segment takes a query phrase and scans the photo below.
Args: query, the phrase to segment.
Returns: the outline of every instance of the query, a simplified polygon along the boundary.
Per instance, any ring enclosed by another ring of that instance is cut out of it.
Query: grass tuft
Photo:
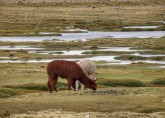
[[[0,98],[5,98],[10,97],[16,95],[17,95],[19,94],[15,91],[8,88],[0,88]]]
[[[28,83],[26,84],[20,85],[16,85],[12,86],[14,85],[5,86],[5,87],[15,89],[23,89],[30,90],[43,91],[47,91],[48,89],[47,90],[47,85],[46,84],[32,83]],[[56,86],[57,88],[63,90],[65,86],[65,90],[66,88],[66,84],[64,83],[58,82]]]
[[[156,79],[152,81],[151,80],[151,84],[160,85],[165,85],[165,78],[160,78]]]
[[[111,79],[111,80],[102,79],[98,79],[98,83],[103,85],[110,86],[114,87],[119,86],[134,87],[145,87],[146,85],[146,84],[138,80],[127,79],[115,80]]]
[[[143,107],[139,109],[138,112],[141,113],[150,113],[157,112],[165,109],[162,108],[154,107]]]

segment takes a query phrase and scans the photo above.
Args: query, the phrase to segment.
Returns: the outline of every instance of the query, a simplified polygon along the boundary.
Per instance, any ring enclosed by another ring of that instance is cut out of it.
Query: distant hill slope
[[[20,3],[26,4],[31,3],[29,4],[40,3],[38,4],[45,3],[56,3],[54,4],[63,3],[126,3],[130,4],[128,3],[141,4],[161,4],[165,2],[165,0],[158,0],[154,1],[156,0],[150,0],[148,3],[148,0],[0,0],[0,3],[3,4],[12,4],[10,3],[15,4],[20,4],[18,3],[22,4]]]
[[[0,0],[0,2],[5,3],[88,3],[86,2],[90,3],[105,2],[109,1],[107,0]]]

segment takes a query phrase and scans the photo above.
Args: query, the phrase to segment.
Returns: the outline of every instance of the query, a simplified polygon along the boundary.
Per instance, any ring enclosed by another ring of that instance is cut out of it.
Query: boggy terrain
[[[59,78],[57,86],[58,92],[50,94],[47,90],[47,78],[46,69],[47,63],[38,62],[34,63],[30,63],[26,62],[14,63],[0,63],[0,70],[1,73],[0,78],[0,117],[40,117],[41,113],[45,117],[63,117],[67,116],[72,118],[77,117],[82,117],[88,113],[91,117],[123,117],[127,116],[128,118],[137,117],[152,117],[164,117],[165,107],[165,80],[164,76],[165,72],[164,68],[156,67],[161,65],[160,64],[140,63],[142,62],[125,65],[108,65],[106,61],[96,61],[97,69],[96,73],[98,88],[94,93],[92,90],[77,91],[66,91],[66,80]],[[32,42],[0,42],[1,46],[7,46],[11,47],[20,46],[32,46],[32,49],[39,48],[49,51],[74,50],[98,49],[100,47],[130,47],[141,50],[149,50],[145,52],[140,53],[153,54],[165,54],[164,49],[164,36],[163,38],[153,39],[155,38],[145,39],[102,39],[92,40],[85,42],[58,42],[54,41]],[[81,56],[73,55],[55,55],[47,54],[43,55],[38,53],[34,54],[28,53],[28,50],[23,50],[19,49],[14,51],[9,49],[5,50],[1,50],[0,52],[3,57],[10,57],[14,60],[18,60],[13,57],[18,57],[24,60],[39,59],[77,58],[81,59],[82,58],[103,55],[113,55],[125,53],[126,52],[105,51],[107,52],[95,51],[94,53],[86,54]],[[162,61],[165,57],[159,57]],[[124,58],[129,60],[131,58]]]
[[[106,61],[95,61],[97,66],[96,73],[98,88],[94,93],[92,90],[75,91],[66,91],[66,80],[59,78],[57,86],[58,92],[50,94],[47,90],[47,78],[46,69],[47,63],[38,62],[34,63],[30,63],[26,62],[14,63],[0,63],[0,70],[1,73],[0,78],[0,117],[40,117],[41,114],[45,117],[65,117],[65,116],[73,118],[78,117],[84,117],[89,114],[90,116],[95,118],[100,117],[106,118],[107,117],[126,117],[130,118],[135,117],[149,118],[156,117],[164,118],[165,106],[165,80],[164,76],[165,72],[164,68],[156,67],[162,64],[138,63],[134,63],[126,65],[108,65]],[[18,46],[32,46],[32,49],[39,48],[49,51],[76,50],[98,49],[100,47],[130,47],[141,50],[149,50],[145,52],[140,53],[153,54],[165,54],[164,36],[163,38],[153,39],[154,38],[146,39],[102,39],[92,40],[85,42],[58,42],[54,41],[32,42],[0,42],[1,46],[17,47]],[[10,49],[0,51],[2,57],[10,57],[14,60],[18,60],[13,57],[18,57],[24,60],[39,59],[77,58],[81,59],[82,58],[103,55],[113,55],[125,53],[126,52],[107,51],[103,52],[95,51],[95,53],[85,54],[81,56],[73,55],[55,55],[47,54],[43,55],[38,53],[34,54],[28,53],[28,50],[14,50]],[[165,57],[159,57],[162,61]],[[129,60],[131,58],[125,58]]]
[[[0,63],[0,117],[16,118],[17,117],[23,118],[28,117],[41,117],[48,118],[52,117],[59,118],[82,118],[86,117],[95,118],[140,118],[165,118],[165,73],[164,64],[149,63],[141,62],[141,60],[165,61],[165,37],[159,38],[148,38],[140,39],[136,38],[126,39],[112,39],[110,36],[105,39],[97,39],[84,42],[79,41],[59,42],[55,40],[38,42],[0,42],[1,50],[0,49],[1,61],[10,59],[16,62],[8,63]],[[64,0],[49,0],[45,1],[33,0],[1,0],[0,15],[0,36],[27,36],[60,35],[61,32],[68,32],[65,30],[75,29],[79,28],[83,29],[99,31],[128,31],[155,30],[159,31],[165,29],[164,20],[165,3],[164,0],[149,0],[125,0]],[[118,59],[129,60],[139,60],[137,63],[132,63],[124,65],[119,64],[115,65],[112,65],[105,61],[95,61],[97,67],[96,74],[98,86],[96,92],[86,89],[82,91],[70,91],[66,90],[66,80],[59,78],[57,85],[58,92],[50,93],[47,90],[47,77],[46,70],[47,62],[40,62],[30,63],[28,60],[36,59],[37,60],[47,59],[72,58],[78,59],[87,58],[95,56],[110,56],[112,55],[122,55],[116,58]],[[128,55],[134,52],[116,51],[97,51],[101,47],[130,47],[131,49],[140,50],[140,56],[134,55]],[[92,50],[90,51],[85,51],[83,55],[59,55],[64,51],[75,50]],[[28,46],[34,49],[35,53],[30,53],[31,49],[27,50],[21,49],[13,50],[9,47],[16,47],[19,46]],[[122,28],[128,26],[156,26],[156,28],[130,28],[132,29]],[[143,54],[148,55],[156,55],[156,57],[139,57]],[[48,54],[41,54],[36,52],[39,51],[48,51]],[[53,55],[50,51],[57,51],[57,55]],[[23,60],[22,62],[16,63],[18,59]],[[7,46],[11,49],[2,49]],[[33,48],[42,48],[37,50]]]

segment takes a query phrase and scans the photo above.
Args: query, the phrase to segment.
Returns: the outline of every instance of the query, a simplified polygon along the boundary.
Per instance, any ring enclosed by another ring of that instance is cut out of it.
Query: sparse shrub
[[[138,56],[127,55],[123,55],[121,56],[115,57],[115,59],[126,60],[145,60],[147,58]]]
[[[97,54],[97,51],[91,51],[90,54]]]
[[[19,49],[21,50],[18,50],[18,52],[23,53],[27,53],[29,52],[23,49]]]
[[[138,80],[127,79],[115,80],[111,79],[111,80],[102,79],[98,79],[98,83],[103,85],[117,87],[115,86],[119,86],[134,87],[142,87],[146,86],[144,83]]]
[[[160,85],[165,85],[165,78],[160,78],[156,79],[152,81],[151,80],[151,84]]]
[[[58,51],[60,52],[56,52],[55,54],[64,54],[64,52]]]
[[[82,52],[82,54],[97,54],[97,51],[85,51],[87,52]]]
[[[47,90],[47,89],[46,85],[42,84],[30,83],[26,84],[20,85],[14,85],[4,86],[7,88],[17,89],[21,89],[34,90]]]
[[[98,49],[98,47],[96,46],[91,46],[90,49]]]
[[[0,88],[0,98],[4,98],[9,97],[16,95],[17,95],[17,92],[13,90],[6,88]]]
[[[157,112],[165,109],[154,107],[143,107],[139,109],[138,112],[141,113],[150,113]]]
[[[14,86],[6,86],[4,87],[15,89],[20,89],[33,90],[46,91],[47,89],[47,85],[45,84],[32,83],[28,83],[26,84]],[[58,89],[66,89],[66,84],[64,83],[58,82],[56,86],[57,86]]]
[[[9,57],[14,57],[14,54],[10,54]]]
[[[39,84],[29,83],[30,84],[26,84],[18,86],[18,88],[21,88],[31,90],[47,90],[47,89],[46,85]]]
[[[43,58],[39,57],[36,57],[36,60],[41,60]]]

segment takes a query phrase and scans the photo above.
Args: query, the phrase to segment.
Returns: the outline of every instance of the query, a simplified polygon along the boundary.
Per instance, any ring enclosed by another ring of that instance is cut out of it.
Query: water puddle
[[[152,21],[155,22],[161,23],[165,24],[165,21]]]
[[[154,68],[165,68],[165,66],[153,66],[155,67],[151,67]]]
[[[152,57],[165,56],[165,54],[142,54],[138,53],[135,53],[131,54],[126,54],[129,55],[137,56],[144,57]]]
[[[36,42],[45,41],[61,40],[68,41],[74,41],[72,40],[79,41],[84,41],[93,39],[104,38],[160,38],[165,36],[165,31],[138,31],[126,32],[128,31],[120,32],[107,32],[91,31],[87,31],[89,32],[81,33],[61,33],[61,36],[30,36],[14,37],[0,37],[0,41],[4,41],[19,42],[23,42],[32,41]]]
[[[43,48],[33,48],[29,46],[0,46],[0,50],[17,50],[21,49],[28,50],[28,53],[42,54],[59,55],[83,55],[83,52],[89,51],[93,51],[95,50],[72,50],[54,51],[44,51]],[[134,61],[126,60],[117,60],[114,58],[121,55],[112,55],[110,56],[94,56],[88,59],[90,59],[96,61],[105,61],[109,63],[107,64],[120,64],[120,65],[124,64],[141,63],[152,63],[161,64],[165,64],[165,61],[161,61],[145,60],[138,60]],[[95,51],[108,51],[125,52],[135,52],[137,53],[130,54],[126,54],[129,55],[145,57],[150,57],[165,56],[165,55],[161,54],[141,54],[137,52],[139,51],[149,51],[147,50],[142,50],[134,49],[130,47],[98,47]],[[0,63],[42,63],[40,62],[45,63],[46,61],[46,63],[51,61],[55,59],[21,59],[18,57],[0,57]],[[77,60],[81,60],[77,58],[69,58],[64,60],[73,60],[71,61]]]
[[[134,49],[131,47],[98,47],[103,49],[98,49],[98,51],[109,51],[122,52],[132,52],[145,51],[150,51],[148,50],[142,50]]]
[[[28,50],[28,53],[42,54],[53,55],[83,55],[83,52],[92,51],[108,51],[125,52],[136,52],[131,54],[126,54],[129,55],[145,57],[150,57],[165,56],[165,55],[161,54],[141,54],[137,52],[142,51],[149,51],[147,50],[142,50],[134,49],[131,47],[98,47],[97,49],[93,50],[72,50],[48,51],[44,51],[43,48],[34,48],[31,46],[0,46],[0,50],[19,50],[23,49],[24,50]],[[139,62],[148,63],[165,64],[165,61],[161,61],[143,60],[134,61],[126,60],[116,60],[115,57],[121,55],[112,55],[110,56],[94,56],[88,59],[90,59],[96,61],[105,61],[109,63],[110,64],[121,64],[119,65],[126,64],[137,63]],[[51,61],[54,59],[22,59],[19,57],[0,57],[0,63],[39,63],[43,62],[42,63],[46,62],[46,63]],[[69,58],[67,59],[64,60],[79,60],[81,59],[73,58]]]
[[[29,60],[24,59],[20,60],[22,59],[14,60],[0,60],[0,63],[47,63],[54,60],[62,60],[75,61],[80,59],[72,58],[70,59],[27,59]]]
[[[159,27],[161,26],[127,26],[129,27],[124,27],[122,28],[131,29],[136,29],[134,28],[139,29],[154,29]]]
[[[29,51],[29,53],[43,54],[47,54],[56,55],[84,55],[82,53],[86,51],[92,51],[90,50],[69,50],[67,51]]]
[[[19,59],[21,57],[0,57],[0,59]]]
[[[90,59],[96,61],[101,61],[114,62],[119,62],[113,58],[117,57],[115,56],[95,56],[88,59]]]
[[[111,65],[117,64],[115,65],[119,64],[117,65],[123,65],[135,63],[146,63],[157,64],[161,64],[165,65],[165,61],[161,61],[145,60],[132,61],[128,60],[117,60],[113,59],[116,57],[114,56],[93,56],[95,57],[87,58],[95,61],[105,61],[109,63],[107,64],[113,64]],[[53,60],[55,60],[55,59],[38,59],[40,60],[36,59],[30,60],[31,59],[27,60],[23,60],[17,59],[19,60],[0,60],[0,63],[47,63]],[[76,61],[81,59],[75,58],[69,58],[65,59],[61,58],[61,59],[56,59],[56,60],[63,60]]]
[[[78,29],[80,28],[75,29],[67,28],[66,30],[62,30],[60,31],[71,32],[88,32],[88,30],[86,29]]]
[[[0,46],[0,50],[42,50],[44,48],[34,48],[30,46]]]
[[[98,47],[98,49],[92,50],[69,50],[65,51],[67,50],[55,51],[29,51],[29,53],[44,54],[59,55],[85,55],[82,53],[86,52],[93,51],[108,51],[123,52],[132,52],[145,51],[149,51],[147,50],[141,50],[133,49],[130,47]]]

